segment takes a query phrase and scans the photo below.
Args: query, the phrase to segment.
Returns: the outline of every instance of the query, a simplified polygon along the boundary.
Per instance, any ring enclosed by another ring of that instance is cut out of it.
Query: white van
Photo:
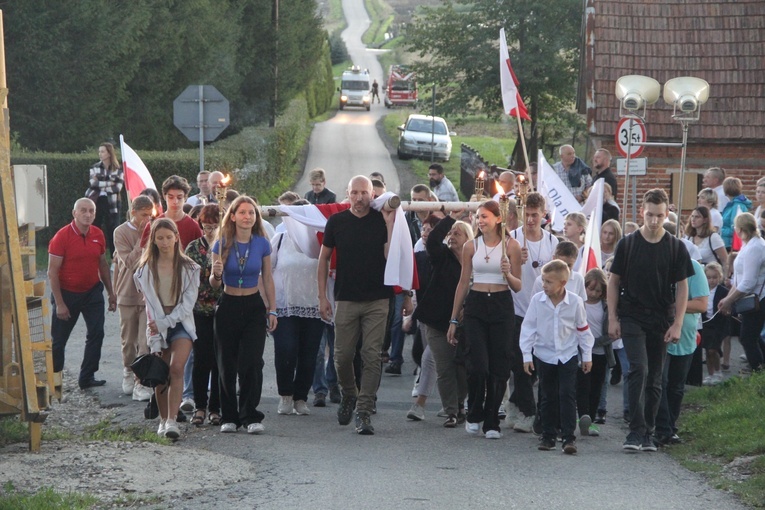
[[[364,107],[368,112],[370,109],[370,80],[368,70],[362,70],[357,66],[352,66],[351,68],[343,72],[341,80],[341,86],[338,90],[341,92],[339,107],[341,111],[347,106],[353,106]]]

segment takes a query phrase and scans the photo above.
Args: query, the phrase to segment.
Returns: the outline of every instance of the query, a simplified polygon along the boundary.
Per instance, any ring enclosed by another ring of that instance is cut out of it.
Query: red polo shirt
[[[91,226],[86,234],[81,234],[74,221],[68,225],[62,228],[55,234],[49,244],[49,254],[63,259],[59,272],[60,288],[67,291],[80,293],[89,291],[100,281],[99,270],[101,256],[105,254],[106,245],[104,233],[97,226]]]
[[[186,246],[192,241],[197,239],[203,237],[203,232],[198,223],[189,216],[184,214],[184,217],[179,221],[175,223],[178,229],[181,243],[181,251],[185,251]],[[147,222],[141,237],[141,247],[145,248],[149,238],[151,225],[151,222]],[[157,219],[166,217],[163,212]]]

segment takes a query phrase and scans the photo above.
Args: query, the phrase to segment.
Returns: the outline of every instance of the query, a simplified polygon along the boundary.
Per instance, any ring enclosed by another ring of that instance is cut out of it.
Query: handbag
[[[765,286],[765,281],[762,286],[758,294],[753,293],[747,294],[740,298],[732,304],[731,311],[732,314],[743,314],[757,312],[760,310],[760,300],[759,296]]]
[[[145,354],[136,358],[131,365],[131,369],[138,378],[143,386],[154,388],[161,385],[167,385],[169,381],[169,366],[161,357],[151,354]]]

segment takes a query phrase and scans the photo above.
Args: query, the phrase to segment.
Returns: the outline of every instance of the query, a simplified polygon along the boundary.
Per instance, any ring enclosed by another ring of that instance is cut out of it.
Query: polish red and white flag
[[[597,179],[593,185],[587,200],[582,208],[582,214],[589,215],[589,219],[585,236],[585,242],[583,246],[582,260],[579,268],[582,275],[585,275],[590,269],[602,267],[602,256],[600,242],[600,230],[601,230],[604,196],[604,179]]]
[[[130,202],[136,197],[145,189],[150,188],[156,190],[156,186],[150,173],[141,159],[133,149],[128,144],[124,142],[124,137],[120,134],[121,155],[122,155],[125,186]]]
[[[527,109],[518,91],[519,82],[512,68],[509,56],[504,28],[500,29],[500,68],[501,88],[504,110],[508,115],[521,118],[527,120],[531,120]]]

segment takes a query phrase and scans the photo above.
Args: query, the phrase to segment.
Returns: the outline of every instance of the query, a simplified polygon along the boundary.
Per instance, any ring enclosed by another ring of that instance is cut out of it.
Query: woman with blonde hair
[[[236,198],[227,210],[212,250],[212,272],[209,279],[211,286],[215,289],[225,286],[215,315],[216,353],[219,375],[222,418],[221,433],[234,433],[241,425],[251,434],[259,434],[265,430],[262,424],[264,414],[257,408],[260,402],[263,380],[264,352],[266,333],[274,330],[277,325],[277,317],[274,284],[270,260],[271,246],[267,238],[258,206],[253,198],[243,195]],[[237,378],[239,382],[239,392],[237,401]],[[265,296],[261,296],[259,287],[263,289]]]
[[[763,369],[765,361],[765,342],[761,337],[760,333],[765,322],[765,242],[760,236],[754,216],[749,213],[741,213],[735,219],[734,224],[735,232],[742,241],[742,247],[733,263],[733,276],[730,290],[727,296],[720,301],[718,307],[723,313],[730,314],[735,303],[748,294],[754,294],[756,299],[759,303],[759,309],[739,313],[741,325],[739,338],[744,349],[749,365],[753,371]]]
[[[156,386],[155,393],[160,415],[159,436],[177,439],[181,434],[176,420],[182,397],[184,368],[196,337],[196,332],[193,311],[197,299],[200,267],[180,250],[180,235],[175,222],[166,218],[154,220],[150,229],[149,240],[134,276],[136,287],[143,293],[146,306],[148,343],[151,353],[159,356],[169,365],[170,371],[169,385]]]
[[[618,221],[611,219],[602,224],[600,234],[600,240],[602,264],[605,264],[607,260],[613,257],[616,247],[616,246],[623,236],[621,227]]]
[[[563,234],[565,239],[573,243],[577,248],[578,252],[577,259],[573,267],[573,271],[578,271],[580,267],[583,254],[584,237],[587,227],[587,218],[583,213],[579,212],[568,213],[565,218]]]

